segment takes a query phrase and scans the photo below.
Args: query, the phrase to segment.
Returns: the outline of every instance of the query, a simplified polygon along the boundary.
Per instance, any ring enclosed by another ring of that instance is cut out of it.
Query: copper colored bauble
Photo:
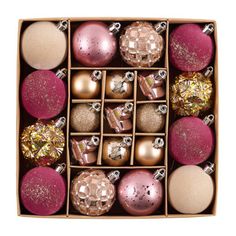
[[[155,62],[159,61],[163,53],[164,46],[164,42],[163,37],[159,34],[166,29],[166,23],[162,22],[154,26],[147,22],[135,22],[130,25],[126,27],[123,33],[120,37],[120,52],[125,62],[130,65],[136,67],[151,67]]]
[[[127,162],[130,158],[130,147],[132,144],[132,138],[130,137],[124,137],[122,141],[122,138],[110,138],[105,140],[103,146],[102,161],[103,159],[104,164],[106,164],[110,166],[121,166],[127,163]]]
[[[203,212],[211,204],[214,194],[214,184],[212,179],[210,175],[208,175],[212,172],[211,167],[203,169],[198,166],[192,165],[186,165],[181,167],[180,167],[173,172],[170,176],[168,180],[168,189],[169,201],[173,208],[182,213],[187,214],[197,214]]]
[[[32,67],[36,69],[43,70],[49,70],[54,68],[60,65],[64,60],[67,54],[67,37],[64,32],[67,28],[67,22],[63,21],[59,22],[57,26],[54,22],[41,21],[43,22],[36,22],[29,25],[25,30],[22,35],[21,45],[21,49],[22,55],[25,61]]]
[[[85,215],[96,216],[104,214],[110,210],[115,201],[116,192],[115,187],[113,184],[119,177],[119,171],[112,171],[106,176],[103,170],[88,170],[84,171],[73,179],[71,187],[71,200],[73,205],[76,210]]]
[[[73,37],[72,42],[73,51],[75,59],[85,66],[95,67],[99,67],[104,66],[110,63],[114,56],[116,52],[117,48],[117,42],[114,34],[118,32],[120,27],[120,23],[115,23],[110,26],[108,26],[102,22],[89,21],[79,25],[79,26],[74,33]]]
[[[106,87],[105,89],[107,98],[118,99],[124,99],[129,98],[132,96],[133,90],[133,85],[132,81],[134,80],[134,73],[132,72],[127,72],[125,73],[121,71],[114,71],[110,73],[109,73],[106,78]]]
[[[163,160],[164,154],[164,140],[161,138],[150,137],[152,136],[148,137],[143,137],[139,139],[136,140],[135,151],[135,160],[140,164],[146,166],[153,166],[158,164]]]
[[[24,129],[21,135],[20,142],[21,148],[24,158],[28,160],[37,165],[46,166],[50,165],[59,160],[64,149],[65,143],[65,138],[64,134],[62,130],[66,123],[66,118],[62,117],[55,121],[46,122],[38,121],[34,124],[29,126]]]
[[[80,132],[91,132],[95,131],[99,128],[100,122],[100,110],[101,106],[100,103],[93,103],[89,104],[83,103],[82,104],[78,104],[72,108],[71,113],[70,121],[71,126],[75,131]]]
[[[170,92],[170,100],[172,105],[172,109],[179,115],[184,116],[198,116],[200,112],[208,110],[211,106],[212,101],[211,101],[213,89],[211,80],[210,80],[209,76],[203,74],[199,72],[184,72],[176,77],[174,83],[171,87]]]
[[[146,132],[151,133],[160,132],[163,128],[165,124],[165,115],[167,111],[167,109],[166,105],[159,105],[159,106],[156,104],[144,104],[137,107],[136,121],[137,129],[142,132]]]
[[[118,189],[118,199],[121,205],[125,211],[132,215],[142,216],[149,215],[153,213],[158,214],[158,209],[162,203],[164,192],[163,187],[160,181],[164,176],[165,169],[157,170],[154,174],[147,170],[132,170],[126,173],[122,178],[119,184]]]
[[[91,99],[99,97],[101,85],[100,81],[102,76],[102,72],[97,70],[96,70],[92,72],[90,71],[79,71],[72,76],[71,85],[72,94],[74,98],[83,99]]]

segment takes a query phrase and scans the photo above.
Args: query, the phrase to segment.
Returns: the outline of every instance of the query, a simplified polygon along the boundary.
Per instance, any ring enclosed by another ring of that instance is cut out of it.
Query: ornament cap
[[[99,137],[95,136],[92,136],[88,144],[90,146],[98,146],[100,142],[100,141]]]
[[[214,163],[208,162],[207,162],[203,169],[205,173],[209,175],[213,173],[215,171],[215,167]]]
[[[203,122],[208,126],[212,125],[214,122],[215,117],[213,116],[215,115],[211,114],[207,116],[203,119]]]
[[[56,76],[61,79],[64,79],[66,77],[67,73],[67,69],[65,68],[61,69],[60,69],[56,72]]]
[[[55,123],[55,127],[61,129],[65,126],[66,122],[66,118],[64,117],[60,117]]]
[[[101,104],[99,103],[92,103],[90,104],[91,108],[90,109],[97,111],[95,112],[100,112],[101,108]]]
[[[64,163],[60,163],[62,164],[58,164],[55,169],[55,171],[61,175],[62,174],[63,174],[66,168],[66,164]]]
[[[131,113],[133,110],[133,103],[125,103],[124,110],[125,113]]]
[[[157,149],[164,147],[164,140],[163,139],[158,137],[158,138],[155,139],[153,143],[153,147]]]
[[[164,22],[160,22],[154,25],[154,27],[156,31],[156,32],[160,34],[161,33],[167,29],[167,23],[163,21]]]
[[[164,115],[165,114],[167,113],[167,105],[159,105],[157,109],[157,113],[158,112]]]
[[[165,169],[161,168],[163,169],[159,169],[154,172],[153,177],[155,180],[159,180],[159,181],[163,179],[165,176]]]
[[[132,137],[123,137],[123,140],[121,144],[122,147],[128,147],[132,145]]]
[[[166,70],[159,70],[155,75],[155,79],[160,80],[165,80],[167,76],[167,74]]]
[[[68,21],[66,20],[62,20],[57,24],[57,28],[61,31],[65,31],[68,27]]]
[[[210,67],[207,67],[204,73],[204,76],[208,78],[212,76],[214,71],[214,68],[212,66],[208,66]]]
[[[91,75],[91,79],[94,81],[96,81],[101,80],[102,76],[102,72],[99,70],[94,70]]]
[[[133,81],[135,76],[134,72],[131,72],[129,71],[125,73],[124,78],[123,78],[125,82],[132,82]]]
[[[115,22],[113,23],[109,26],[109,30],[112,34],[116,34],[120,31],[121,25],[119,22]]]
[[[109,179],[112,184],[116,182],[120,177],[120,172],[117,170],[113,171],[112,171],[107,174],[107,178]]]
[[[209,35],[213,33],[214,31],[214,25],[215,24],[211,23],[206,25],[205,26],[203,29],[203,33]]]

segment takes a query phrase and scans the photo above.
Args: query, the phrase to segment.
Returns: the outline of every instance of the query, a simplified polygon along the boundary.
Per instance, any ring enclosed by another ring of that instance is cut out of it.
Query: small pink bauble
[[[113,34],[109,29],[107,25],[101,22],[90,21],[81,24],[76,30],[73,36],[73,51],[75,59],[79,61],[82,64],[86,66],[96,67],[100,66],[104,66],[110,63],[116,52],[117,47],[117,43],[116,39]]]
[[[185,71],[199,71],[207,67],[212,59],[214,51],[214,44],[212,38],[208,33],[203,33],[203,29],[200,25],[196,24],[182,24],[174,29],[170,36],[170,43],[169,50],[170,60],[173,66],[180,70]]]
[[[60,210],[64,203],[65,202],[66,190],[65,182],[62,176],[55,170],[49,167],[36,167],[27,172],[24,176],[22,180],[20,191],[21,199],[22,203],[27,210],[33,214],[37,215],[41,215],[45,216],[53,214]]]
[[[174,122],[171,127],[169,133],[169,148],[171,156],[178,162],[182,164],[189,165],[196,165],[201,163],[208,159],[212,152],[214,148],[214,135],[210,127],[205,124],[202,120],[196,117],[184,117]]]
[[[33,72],[26,77],[22,83],[21,92],[22,103],[26,111],[31,115],[36,118],[41,119],[49,119],[58,115],[64,108],[66,101],[67,96],[65,83],[57,76],[54,72],[46,70],[39,70]]]
[[[155,179],[153,173],[147,170],[132,170],[123,176],[118,187],[118,197],[119,201],[122,206],[129,214],[133,215],[142,216],[149,215],[156,211],[160,206],[162,202],[163,196],[163,189],[162,185],[160,181]]]

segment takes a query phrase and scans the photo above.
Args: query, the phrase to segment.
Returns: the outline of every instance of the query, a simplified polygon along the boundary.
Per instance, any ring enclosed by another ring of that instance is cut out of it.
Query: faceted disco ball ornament
[[[59,160],[64,149],[65,143],[65,137],[62,128],[66,125],[66,120],[63,116],[56,121],[53,120],[48,123],[43,122],[38,120],[35,124],[29,126],[24,129],[21,135],[20,141],[21,147],[22,152],[25,159],[30,161],[37,165],[42,166],[48,166]]]
[[[120,37],[120,52],[125,62],[130,65],[136,67],[151,67],[155,62],[159,61],[163,53],[164,45],[164,38],[159,34],[166,29],[166,22],[161,22],[153,26],[153,25],[147,22],[139,22],[137,21],[126,27],[123,34]]]
[[[112,171],[106,176],[103,170],[85,170],[80,175],[75,177],[72,182],[71,189],[71,200],[74,208],[82,214],[87,215],[94,216],[98,216],[104,214],[110,210],[115,201],[116,192],[115,187],[113,184],[119,177],[120,174],[119,171]]]

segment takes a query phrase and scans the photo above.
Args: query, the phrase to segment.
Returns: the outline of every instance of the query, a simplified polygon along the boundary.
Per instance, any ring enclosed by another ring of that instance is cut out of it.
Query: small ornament
[[[212,94],[213,90],[212,83],[209,77],[213,74],[213,67],[209,67],[204,74],[197,72],[185,72],[177,76],[174,83],[171,87],[170,94],[170,100],[172,105],[172,109],[179,115],[184,116],[198,116],[200,111],[204,111],[208,110],[211,106],[211,102]]]
[[[130,214],[133,215],[142,216],[149,215],[157,211],[161,204],[163,199],[164,192],[163,187],[160,180],[164,178],[165,174],[165,170],[161,169],[157,170],[154,174],[147,170],[132,170],[125,174],[122,178],[119,184],[118,189],[118,199],[123,208]]]
[[[78,104],[72,108],[71,113],[71,127],[75,130],[79,132],[92,132],[98,129],[100,124],[100,114],[101,104],[99,103],[93,103],[87,104],[83,103],[85,104]]]
[[[199,71],[203,69],[208,66],[212,59],[214,52],[214,44],[211,36],[210,35],[214,30],[214,26],[212,23],[207,25],[203,28],[197,24],[183,24],[175,28],[170,35],[170,43],[169,50],[170,60],[173,66],[182,71]]]
[[[178,162],[182,164],[191,165],[196,165],[201,163],[207,160],[210,156],[213,151],[214,147],[214,136],[213,132],[209,126],[213,123],[214,119],[214,115],[208,115],[204,120],[194,117],[185,117],[178,120],[173,123],[169,131],[169,148],[171,156]]]
[[[44,122],[39,120],[34,124],[27,127],[22,132],[20,140],[21,148],[24,158],[32,162],[37,165],[42,166],[48,166],[59,160],[64,149],[65,143],[65,138],[64,134],[62,130],[66,123],[66,118],[62,117],[55,121]]]
[[[163,82],[166,78],[167,74],[165,70],[160,70],[156,73],[147,74],[144,72],[139,74],[138,76],[138,80],[140,88],[144,96],[145,96],[150,100],[154,100],[159,99],[165,96],[165,89],[163,86]]]
[[[62,69],[55,74],[54,72],[45,70],[41,70],[35,71],[28,75],[23,81],[21,89],[21,95],[22,103],[26,111],[32,116],[39,119],[49,119],[54,117],[61,113],[65,106],[67,98],[66,86],[62,79],[66,76],[66,69]]]
[[[130,137],[123,137],[123,141],[121,138],[110,138],[105,140],[103,146],[103,152],[102,156],[104,163],[110,166],[121,166],[123,165],[129,160],[130,156],[130,147],[132,144],[132,138]]]
[[[126,27],[123,33],[120,37],[120,52],[125,62],[130,65],[136,67],[151,67],[155,62],[159,61],[163,53],[164,47],[164,38],[159,34],[166,30],[166,22],[161,22],[153,26],[153,25],[147,22],[139,22],[137,21]]]
[[[90,138],[86,138],[79,141],[77,139],[73,138],[70,140],[71,144],[71,148],[73,156],[76,161],[78,161],[81,166],[86,166],[94,164],[97,160],[97,155],[96,151],[99,145],[100,140],[98,137],[94,136]]]
[[[32,67],[39,70],[49,70],[54,68],[58,66],[63,62],[66,57],[67,53],[67,37],[64,31],[67,29],[67,21],[63,20],[56,25],[55,23],[46,21],[38,22],[33,23],[26,28],[22,35],[21,44],[21,49],[22,55],[25,61]]]
[[[204,169],[198,166],[192,165],[188,165],[182,166],[175,170],[170,176],[168,180],[168,189],[169,201],[173,208],[177,210],[178,212],[186,214],[197,214],[203,212],[211,204],[214,194],[214,184],[212,179],[210,175],[213,171],[214,164],[209,163]]]
[[[21,199],[22,203],[27,210],[31,213],[37,215],[46,216],[54,214],[60,210],[63,205],[65,201],[66,195],[66,186],[64,178],[60,175],[65,171],[65,164],[60,164],[55,170],[49,167],[37,167],[30,170],[25,174],[22,180],[20,190]]]
[[[117,48],[117,42],[114,36],[119,30],[121,26],[118,22],[114,23],[108,27],[107,25],[102,22],[89,21],[84,23],[83,23],[78,27],[74,33],[73,38],[72,46],[75,59],[81,63],[86,66],[95,67],[99,67],[104,66],[110,63],[114,56],[116,52]]]
[[[116,192],[115,187],[113,184],[119,177],[120,173],[116,170],[111,172],[106,176],[103,170],[84,170],[80,175],[75,177],[72,182],[71,189],[71,200],[74,208],[82,214],[87,215],[94,216],[98,216],[107,213],[111,208],[115,201]]]
[[[116,133],[120,133],[128,131],[132,129],[132,124],[131,117],[133,109],[133,104],[131,103],[125,103],[124,105],[120,105],[114,108],[106,107],[105,109],[106,117],[108,121],[111,128],[115,130]]]
[[[107,75],[106,80],[106,95],[108,98],[117,99],[123,99],[130,98],[133,92],[133,86],[132,82],[134,79],[134,73],[132,72],[126,72],[125,74],[121,71],[114,71]]]
[[[135,160],[140,164],[146,166],[153,166],[158,164],[163,160],[164,154],[164,141],[162,138],[148,137],[143,137],[141,138],[136,140],[135,151]]]
[[[165,105],[159,105],[158,108],[156,104],[144,104],[139,106],[138,106],[137,110],[136,121],[137,127],[139,131],[144,132],[153,133],[158,132],[162,130],[165,124],[165,115],[167,111],[167,106]]]

